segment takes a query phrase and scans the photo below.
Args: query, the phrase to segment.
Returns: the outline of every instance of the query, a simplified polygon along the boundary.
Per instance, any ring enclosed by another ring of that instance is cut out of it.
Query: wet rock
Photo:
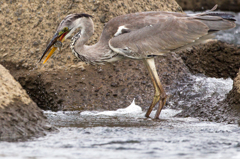
[[[214,0],[210,1],[202,0],[176,0],[179,5],[184,9],[182,10],[190,10],[197,11],[201,11],[213,8],[214,5],[218,4],[220,10],[231,11],[238,12],[240,11],[239,4],[240,6],[240,1],[236,0]]]
[[[240,46],[237,46],[219,41],[212,41],[210,42],[202,45],[194,46],[192,49],[184,51],[180,54],[183,60],[186,64],[191,72],[194,74],[205,74],[206,76],[218,78],[227,78],[229,77],[233,79],[235,78],[239,70],[240,66]]]
[[[190,50],[183,51],[180,55],[188,67],[190,71],[194,74],[204,74],[209,77],[222,78],[230,78],[234,79],[233,89],[231,90],[223,101],[217,100],[213,103],[211,98],[209,98],[200,102],[192,103],[191,107],[184,108],[184,110],[176,116],[185,117],[197,117],[203,120],[222,122],[233,123],[239,123],[240,103],[240,93],[239,95],[240,81],[239,70],[240,66],[239,62],[240,58],[240,47],[222,42],[218,41],[212,41],[206,44],[197,46]]]
[[[240,71],[239,71],[236,78],[234,79],[233,88],[229,93],[227,96],[226,101],[225,99],[224,103],[228,104],[229,108],[227,108],[231,111],[231,115],[237,117],[239,120],[240,123],[239,113],[240,115]]]
[[[217,101],[213,102],[211,98],[206,99],[199,102],[192,103],[191,107],[185,108],[184,108],[182,112],[176,115],[178,117],[195,117],[200,119],[201,120],[206,121],[223,122],[231,124],[238,124],[240,121],[239,115],[240,111],[239,97],[239,93],[234,92],[235,89],[236,91],[235,85],[233,89],[229,94],[228,94],[225,100],[221,101]]]
[[[0,122],[0,140],[11,140],[11,141],[19,139],[24,139],[35,136],[40,136],[44,135],[46,131],[53,130],[53,129],[47,122],[45,117],[42,112],[37,106],[30,98],[20,84],[14,80],[14,79],[6,69],[1,65],[0,66]]]

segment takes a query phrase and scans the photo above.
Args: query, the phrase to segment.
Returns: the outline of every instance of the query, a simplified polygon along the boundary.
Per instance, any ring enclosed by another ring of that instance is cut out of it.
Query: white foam
[[[206,77],[192,76],[193,80],[194,78],[196,82],[195,83],[193,92],[201,92],[204,96],[201,98],[204,99],[214,96],[214,94],[218,94],[217,96],[222,98],[222,101],[224,98],[226,93],[227,94],[232,88],[233,84],[233,80],[230,78],[226,79],[220,78],[214,78]]]
[[[126,108],[118,109],[115,111],[105,111],[101,112],[91,111],[85,111],[79,114],[83,115],[91,115],[89,116],[96,115],[112,116],[132,115],[130,116],[138,115],[143,113],[141,107],[135,104],[135,98],[132,103],[127,107]]]
[[[167,109],[163,109],[161,112],[160,116],[158,117],[161,119],[166,119],[174,117],[175,115],[181,112],[181,110]],[[153,118],[154,118],[155,114],[156,114],[156,110],[155,110],[151,112],[150,117]]]
[[[101,111],[103,112],[95,111],[85,111],[80,113],[80,115],[85,116],[107,116],[111,117],[116,116],[125,116],[137,118],[145,118],[145,111],[142,111],[142,108],[139,106],[135,104],[135,98],[132,103],[127,107],[126,108],[118,109],[115,111]],[[167,119],[172,118],[177,114],[181,112],[181,110],[168,109],[164,109],[161,111],[160,118],[161,119]],[[153,110],[150,115],[150,118],[154,118],[156,111],[157,110]]]

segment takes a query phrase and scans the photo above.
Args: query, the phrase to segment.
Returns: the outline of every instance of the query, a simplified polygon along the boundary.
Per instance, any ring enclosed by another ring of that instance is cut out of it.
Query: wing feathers
[[[208,34],[208,27],[204,24],[196,20],[189,21],[189,20],[184,19],[170,18],[163,23],[159,23],[151,26],[147,26],[141,29],[133,31],[129,33],[120,35],[111,39],[109,45],[116,50],[118,50],[118,54],[119,53],[132,58],[144,58],[150,55],[156,55],[169,52],[185,45],[189,43],[193,43],[197,39],[207,34]],[[124,53],[120,51],[124,48],[128,48],[128,53],[124,52]]]
[[[161,55],[165,53],[169,52],[204,42],[208,38],[210,38],[210,34],[215,31],[229,29],[235,27],[235,24],[231,15],[211,13],[208,12],[200,14],[190,16],[185,14],[172,14],[165,12],[158,15],[158,19],[156,21],[156,15],[152,17],[146,16],[142,18],[142,23],[138,18],[137,23],[128,23],[125,25],[129,27],[130,32],[124,33],[112,38],[109,42],[110,48],[116,52],[124,56],[131,58],[145,58],[151,55]],[[150,22],[156,22],[151,24]]]

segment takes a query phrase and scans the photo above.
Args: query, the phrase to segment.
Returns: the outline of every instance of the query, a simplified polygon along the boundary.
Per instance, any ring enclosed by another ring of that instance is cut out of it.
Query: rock
[[[188,67],[190,71],[194,74],[205,74],[206,76],[218,78],[226,78],[230,77],[233,79],[235,78],[239,70],[240,66],[240,46],[237,46],[219,41],[212,41],[206,44],[195,46],[191,49],[189,50],[183,51],[180,55]]]
[[[136,103],[146,109],[151,103],[154,90],[152,84],[145,67],[140,61],[127,60],[101,66],[94,66],[86,65],[79,61],[73,56],[69,47],[70,40],[63,44],[62,52],[56,52],[45,65],[40,64],[36,64],[50,39],[54,34],[56,27],[65,16],[71,13],[87,13],[94,16],[93,20],[95,24],[95,33],[87,44],[94,44],[100,36],[104,23],[119,15],[136,12],[157,10],[172,11],[182,11],[181,7],[173,0],[150,0],[128,1],[124,0],[114,1],[110,0],[102,1],[71,1],[71,4],[58,0],[52,1],[51,3],[42,0],[38,1],[27,1],[19,0],[18,3],[11,3],[7,1],[1,4],[1,23],[0,38],[4,39],[1,46],[0,55],[0,61],[22,85],[32,99],[41,108],[47,110],[92,110],[103,109],[114,110],[130,104],[135,97]],[[201,73],[213,77],[235,78],[238,71],[238,48],[228,44],[217,42],[199,46],[197,46],[190,51],[186,51],[180,54],[182,58],[174,53],[163,57],[157,57],[156,61],[158,72],[162,82],[168,93],[170,100],[174,99],[171,95],[178,88],[178,84],[187,85],[184,81],[188,81],[190,71],[196,74]],[[226,99],[225,103],[216,102],[216,105],[209,106],[207,100],[200,103],[193,103],[191,109],[185,109],[183,116],[201,117],[206,120],[217,121],[230,121],[228,110],[228,102]],[[211,9],[215,4],[214,4],[205,9]],[[176,104],[174,108],[179,108]],[[193,1],[186,1],[190,3]]]
[[[218,122],[237,123],[239,122],[240,104],[240,75],[239,70],[240,66],[239,62],[240,58],[240,47],[222,42],[218,41],[212,41],[206,44],[196,46],[189,50],[184,51],[180,53],[180,55],[185,63],[193,74],[204,74],[209,77],[222,78],[230,78],[234,79],[233,89],[227,94],[226,98],[222,101],[218,101],[212,102],[210,98],[196,103],[192,103],[191,107],[182,109],[184,110],[176,116],[183,117],[197,117],[203,120],[213,121]]]
[[[203,0],[176,0],[178,4],[182,7],[183,10],[202,11],[213,8],[214,5],[218,4],[218,9],[228,11],[238,12],[240,11],[239,4],[240,6],[240,1],[238,0],[213,0],[209,1]]]
[[[122,0],[114,1],[110,0],[100,1],[87,1],[83,0],[77,1],[66,1],[56,0],[53,2],[49,3],[43,0],[35,1],[28,1],[20,0],[16,3],[12,3],[9,1],[1,2],[1,12],[0,16],[1,22],[1,28],[5,28],[0,30],[0,38],[5,40],[1,43],[1,48],[5,48],[4,53],[8,53],[9,56],[3,58],[2,50],[0,53],[0,63],[4,65],[4,61],[15,63],[21,63],[22,59],[27,65],[27,67],[31,68],[35,67],[38,60],[45,49],[47,44],[54,34],[56,28],[63,18],[72,13],[86,13],[92,15],[95,27],[95,33],[89,41],[88,44],[94,44],[100,37],[105,22],[119,15],[136,12],[157,10],[174,11],[182,11],[178,4],[173,0],[152,0],[144,1],[146,0],[132,1]],[[66,64],[75,63],[75,65],[78,61],[72,53],[69,47],[70,39],[68,39],[64,44],[61,52],[57,51],[44,66],[48,69],[53,63],[54,67],[62,67]],[[21,13],[16,16],[16,12]],[[21,21],[16,20],[20,17]],[[96,10],[92,10],[92,8],[97,8]],[[69,60],[68,55],[72,58]],[[9,12],[10,9],[13,12]],[[39,67],[43,67],[41,64]]]
[[[129,66],[130,60],[123,61],[112,64],[107,64],[101,67],[102,71],[95,66],[90,66],[86,65],[79,70],[77,63],[83,64],[73,56],[69,47],[69,40],[67,40],[63,47],[61,52],[56,52],[46,65],[36,64],[42,53],[45,50],[46,44],[54,34],[56,27],[65,16],[71,13],[86,13],[92,15],[95,26],[95,32],[93,36],[89,41],[89,45],[95,43],[100,36],[104,25],[102,22],[106,22],[119,15],[136,12],[157,10],[168,11],[182,11],[178,4],[173,0],[150,0],[128,1],[124,0],[114,1],[110,0],[102,1],[81,1],[63,2],[59,0],[49,3],[43,0],[37,1],[27,1],[19,0],[18,3],[11,3],[7,2],[1,6],[2,12],[0,16],[3,22],[2,25],[6,22],[13,22],[7,27],[8,31],[4,30],[0,30],[0,37],[5,38],[2,47],[5,53],[9,54],[3,58],[0,53],[0,63],[3,64],[20,83],[30,96],[37,104],[41,109],[62,110],[105,109],[114,109],[124,106],[132,101],[136,94],[147,91],[147,95],[140,95],[136,101],[137,103],[152,102],[153,87],[142,63],[138,61],[133,61],[130,68]],[[175,67],[173,63],[167,64],[172,61],[171,54],[164,58],[158,57],[158,67],[163,69],[159,73],[171,71],[178,73],[173,76],[167,72],[162,78],[163,82],[170,84],[178,77],[182,76],[187,70],[181,67],[184,62],[174,59],[175,63],[180,63]],[[26,8],[17,16],[6,10],[16,10]],[[141,84],[141,80],[145,80],[145,84]],[[23,19],[17,22],[17,17]],[[15,38],[16,35],[22,38]],[[103,14],[105,18],[101,18]],[[31,4],[31,9],[28,8]],[[117,83],[112,85],[110,83]]]
[[[30,98],[20,84],[14,80],[14,79],[6,69],[1,65],[0,66],[0,122],[0,140],[11,140],[24,139],[30,137],[36,136],[40,136],[44,135],[46,131],[52,130],[52,129],[47,122],[45,117],[44,117],[43,113],[37,106]]]
[[[35,70],[27,71],[27,68],[17,68],[13,63],[5,63],[5,66],[11,70],[15,78],[20,82],[24,89],[26,89],[31,98],[36,102],[39,107],[45,110],[92,110],[104,109],[113,110],[124,107],[130,104],[135,97],[137,103],[145,108],[149,107],[153,97],[154,89],[147,71],[142,61],[124,60],[115,63],[98,66],[85,65],[85,71],[81,71],[80,65],[65,66],[67,68],[49,68],[48,70],[36,71]],[[161,80],[164,86],[168,91],[175,87],[176,81],[180,81],[185,79],[188,76],[189,72],[187,68],[179,56],[175,54],[170,54],[165,57],[160,57],[156,58],[156,63]],[[120,71],[113,71],[117,69]]]
[[[230,115],[237,117],[239,120],[240,121],[239,115],[240,111],[240,69],[239,71],[235,79],[234,78],[233,88],[229,93],[227,96],[226,100],[224,102],[228,104],[229,108],[228,108],[231,112],[232,114]]]
[[[205,121],[223,122],[231,124],[239,124],[240,122],[239,113],[240,115],[240,72],[239,72],[234,80],[233,89],[227,94],[225,99],[212,101],[212,98],[210,97],[206,99],[199,102],[192,103],[191,107],[185,108],[184,108],[182,112],[176,115],[178,117],[195,117]]]

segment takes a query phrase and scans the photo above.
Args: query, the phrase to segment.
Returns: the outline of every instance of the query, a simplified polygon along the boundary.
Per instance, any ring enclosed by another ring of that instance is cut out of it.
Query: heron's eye
[[[64,27],[63,32],[67,32],[69,30],[68,27]]]
[[[68,27],[64,27],[59,33],[59,35],[63,35],[61,34],[65,33],[69,31]]]

